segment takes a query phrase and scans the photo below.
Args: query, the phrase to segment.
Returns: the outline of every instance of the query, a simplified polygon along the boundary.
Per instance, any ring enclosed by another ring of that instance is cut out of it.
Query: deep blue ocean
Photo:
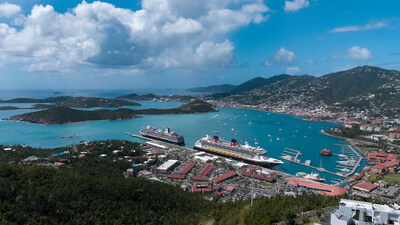
[[[311,164],[318,167],[322,164],[324,168],[330,171],[335,171],[336,162],[340,158],[333,156],[320,156],[319,151],[325,147],[340,155],[341,147],[334,144],[345,144],[342,139],[338,139],[321,134],[320,131],[337,125],[325,122],[308,122],[294,116],[242,109],[219,108],[217,112],[203,114],[181,115],[144,115],[140,118],[122,121],[96,121],[62,125],[50,125],[50,126],[3,120],[0,121],[0,144],[24,144],[35,147],[49,148],[53,147],[66,146],[84,141],[111,139],[121,139],[135,141],[143,141],[139,139],[133,138],[122,132],[138,133],[143,126],[149,125],[163,129],[168,127],[180,134],[184,135],[186,146],[193,147],[196,141],[207,134],[213,135],[216,131],[221,138],[229,141],[233,138],[242,143],[247,142],[253,146],[257,140],[259,146],[267,150],[268,156],[278,158],[285,148],[300,150],[302,154],[299,159],[303,162],[311,159]],[[132,93],[132,91],[121,92],[109,90],[93,91],[64,91],[66,95],[83,96],[115,97],[122,94]],[[1,91],[0,99],[7,99],[17,97],[33,97],[42,98],[54,96],[53,91],[26,91],[30,96],[24,95],[19,91],[17,96],[12,93]],[[174,108],[184,103],[176,102],[166,102],[138,101],[142,106],[126,108],[136,109],[143,108]],[[310,173],[313,169],[285,161],[285,163],[276,169],[292,174],[300,171]],[[4,119],[14,115],[26,113],[34,110],[13,110],[11,111],[0,111],[0,119]],[[332,177],[339,178],[327,173],[319,172],[321,176],[326,178],[329,184]],[[8,106],[29,107],[30,104],[4,104],[0,106]],[[61,137],[76,135],[73,139],[59,139]],[[167,91],[163,94],[175,94]]]

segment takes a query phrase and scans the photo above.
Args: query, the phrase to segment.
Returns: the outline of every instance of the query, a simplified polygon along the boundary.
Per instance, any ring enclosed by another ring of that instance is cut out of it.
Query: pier
[[[284,149],[282,154],[279,158],[295,163],[314,169],[319,171],[324,172],[345,178],[350,177],[357,169],[361,164],[363,157],[358,153],[356,149],[349,145],[345,145],[335,144],[341,146],[343,155],[356,156],[358,157],[358,159],[354,166],[350,166],[338,165],[336,166],[339,167],[334,169],[342,168],[346,168],[350,169],[350,172],[341,174],[339,174],[335,172],[329,171],[325,169],[321,166],[320,167],[316,167],[311,165],[310,160],[306,160],[305,163],[299,162],[301,161],[297,158],[301,155],[301,152],[297,150],[286,148]],[[339,156],[338,154],[334,154],[332,155]],[[338,181],[338,179],[333,179],[332,177],[333,180]],[[288,157],[284,157],[286,156],[290,156],[290,158]]]
[[[162,145],[166,146],[166,147],[178,149],[183,150],[195,151],[198,152],[196,150],[182,146],[166,142],[150,138],[141,136],[142,135],[137,135],[132,133],[126,132],[123,133],[132,136],[138,138],[149,141]]]
[[[324,172],[335,175],[341,177],[347,177],[344,175],[340,175],[334,172],[330,171],[327,170],[321,167],[316,167],[311,165],[311,161],[310,160],[306,160],[305,163],[299,162],[301,161],[297,158],[301,155],[301,152],[297,150],[286,148],[283,151],[282,156],[279,157],[279,158],[295,163],[323,172]],[[293,158],[291,159],[288,158],[290,157],[285,157],[283,156],[289,156]],[[283,154],[286,153],[288,154]]]

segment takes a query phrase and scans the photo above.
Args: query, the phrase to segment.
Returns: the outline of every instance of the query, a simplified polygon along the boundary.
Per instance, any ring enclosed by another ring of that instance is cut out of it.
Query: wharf
[[[139,138],[142,139],[153,142],[158,144],[163,145],[167,147],[172,148],[183,150],[196,151],[196,150],[182,146],[166,142],[158,140],[151,138],[145,137],[131,133],[127,132],[124,132],[124,133],[133,137]]]
[[[295,163],[323,172],[324,172],[335,175],[336,176],[343,177],[347,177],[344,175],[340,175],[334,172],[330,171],[327,170],[321,167],[316,167],[311,165],[307,162],[308,163],[302,163],[298,158],[301,154],[301,152],[297,150],[286,148],[285,148],[284,152],[287,153],[295,155],[294,157],[290,155],[289,156],[293,157],[293,159],[289,159],[282,156],[288,156],[288,154],[284,154],[283,152],[281,157],[279,157],[279,158]],[[305,160],[308,161],[310,160]]]

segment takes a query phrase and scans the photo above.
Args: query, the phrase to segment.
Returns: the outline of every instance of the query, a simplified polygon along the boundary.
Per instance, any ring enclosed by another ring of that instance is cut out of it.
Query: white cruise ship
[[[227,142],[221,141],[218,136],[211,137],[207,135],[207,136],[202,138],[195,143],[194,149],[203,151],[222,156],[231,158],[251,164],[259,165],[265,167],[271,168],[278,165],[282,164],[283,162],[277,159],[271,158],[266,156],[267,151],[262,148],[249,146],[247,141],[245,145],[239,145],[235,139],[232,139],[231,143]]]

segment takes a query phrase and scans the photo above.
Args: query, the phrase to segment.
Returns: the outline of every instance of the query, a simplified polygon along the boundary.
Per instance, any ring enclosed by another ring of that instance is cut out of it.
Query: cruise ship
[[[195,143],[194,149],[199,150],[226,157],[245,162],[251,164],[259,165],[265,167],[271,168],[278,165],[282,164],[283,162],[277,159],[271,158],[266,156],[267,151],[262,148],[249,146],[247,142],[243,145],[239,145],[235,139],[232,139],[231,143],[227,142],[221,141],[218,136],[211,137],[207,135],[207,136],[202,138]]]
[[[166,130],[157,129],[153,127],[149,126],[145,126],[140,130],[140,134],[145,137],[147,137],[163,141],[179,145],[184,145],[184,137],[174,132],[171,132],[169,128],[164,129]]]

